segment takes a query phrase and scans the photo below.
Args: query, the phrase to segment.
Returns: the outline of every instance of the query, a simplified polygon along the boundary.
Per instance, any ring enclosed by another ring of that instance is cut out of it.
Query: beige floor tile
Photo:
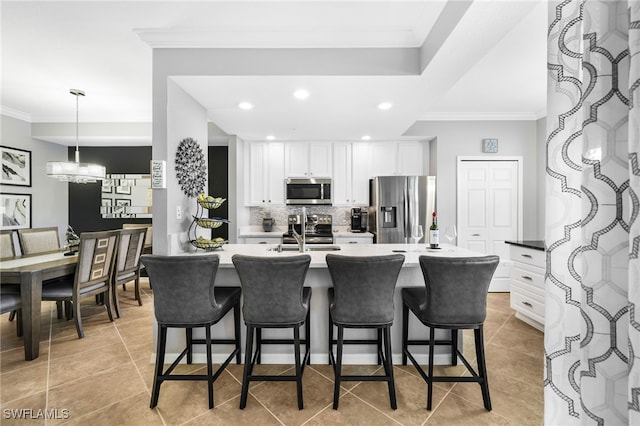
[[[486,362],[488,371],[494,374],[498,374],[508,376],[523,381],[531,383],[542,383],[544,365],[544,361],[542,357],[533,356],[508,348],[507,348],[491,343],[485,346]]]
[[[33,366],[29,366],[5,373],[0,374],[0,403],[3,403],[41,392],[47,390],[47,377],[48,365],[43,363]]]
[[[543,336],[544,333],[521,320],[512,315],[504,324],[505,328],[511,329],[524,332],[529,333],[535,334]]]
[[[257,401],[249,395],[246,407],[240,411],[239,407],[240,398],[237,397],[222,404],[216,405],[214,409],[205,412],[184,424],[190,426],[207,426],[211,425],[232,426],[239,426],[254,425],[258,426],[281,425],[281,423],[263,406]]]
[[[19,347],[0,352],[0,373],[7,373],[21,368],[30,367],[41,364],[45,364],[48,362],[49,346],[48,340],[40,343],[39,350],[39,357],[29,362],[25,362],[25,355],[24,348],[22,344]]]
[[[543,414],[544,410],[542,378],[539,383],[528,383],[505,376],[494,374],[489,370],[489,385],[492,407],[492,411],[518,424],[525,425],[541,425],[543,421]],[[452,388],[451,393],[464,399],[475,405],[483,407],[482,393],[479,385],[475,383],[458,383]]]
[[[434,407],[433,413],[426,424],[431,425],[460,426],[483,426],[512,425],[510,421],[492,411],[488,411],[481,405],[476,405],[453,394],[448,394],[439,405]]]
[[[0,424],[5,425],[33,426],[38,425],[44,425],[45,421],[44,417],[40,415],[46,407],[46,391],[42,391],[22,398],[17,399],[1,405],[2,413]],[[61,411],[60,415],[65,415]]]
[[[56,359],[90,350],[106,347],[113,348],[111,347],[122,343],[114,327],[101,327],[92,330],[92,333],[85,333],[84,339],[79,339],[76,333],[60,338],[51,340],[51,359]]]
[[[48,398],[48,407],[64,408],[69,410],[70,418],[75,418],[104,408],[115,403],[129,398],[142,392],[146,392],[146,388],[141,378],[131,362],[122,366],[95,374],[89,374],[74,382],[66,383],[60,386],[50,388]],[[48,422],[48,424],[56,424],[61,422]]]
[[[116,402],[101,409],[73,418],[64,425],[77,425],[82,426],[87,425],[98,426],[127,425],[136,426],[140,425],[151,426],[162,426],[163,422],[157,410],[150,409],[148,406],[149,402],[149,394],[146,392],[141,392],[131,397]]]
[[[425,381],[421,378],[408,373],[401,369],[395,368],[394,371],[397,402],[397,410],[391,409],[388,388],[387,384],[383,382],[362,382],[350,392],[360,398],[395,420],[404,425],[421,425],[427,420],[431,413],[426,410],[427,388]],[[433,404],[439,403],[445,396],[447,391],[440,387],[434,385]]]
[[[491,344],[510,349],[530,355],[538,357],[541,359],[544,357],[544,338],[543,334],[538,334],[526,332],[505,328],[496,336],[491,340]]]
[[[253,388],[253,383],[249,389],[250,394],[259,401],[284,424],[301,424],[323,409],[332,402],[333,394],[333,383],[311,369],[305,369],[303,377],[303,395],[304,409],[298,411],[296,385],[295,381],[280,381],[266,382],[261,386]],[[292,370],[286,374],[292,374]]]
[[[338,410],[334,410],[331,405],[328,406],[308,421],[305,425],[313,426],[336,425],[370,426],[373,425],[400,425],[397,421],[385,415],[370,405],[351,394],[348,394],[340,399],[340,405]]]
[[[88,376],[94,375],[106,370],[117,369],[122,368],[127,365],[134,366],[123,345],[119,341],[110,346],[106,347],[98,347],[79,352],[53,359],[50,362],[49,386],[53,387]]]

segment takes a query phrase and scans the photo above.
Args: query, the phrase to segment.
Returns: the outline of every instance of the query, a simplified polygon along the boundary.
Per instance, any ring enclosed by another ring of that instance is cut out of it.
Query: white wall
[[[55,144],[34,139],[31,136],[31,123],[2,115],[0,123],[1,145],[31,151],[32,183],[31,187],[0,185],[0,192],[5,193],[31,194],[32,210],[32,227],[44,227],[57,226],[60,233],[60,241],[64,245],[64,237],[68,221],[68,184],[46,176],[46,161],[68,161],[67,146]]]
[[[536,121],[421,121],[413,125],[405,134],[409,136],[436,136],[432,141],[431,156],[432,166],[430,172],[437,176],[437,206],[440,226],[455,222],[456,212],[456,160],[458,156],[485,156],[489,159],[499,156],[522,156],[524,161],[523,168],[524,215],[523,238],[528,239],[544,239],[544,229],[538,229],[539,220],[538,215],[544,212],[538,208],[538,142]],[[497,138],[499,142],[499,154],[482,154],[482,138]],[[434,174],[433,165],[437,166]]]

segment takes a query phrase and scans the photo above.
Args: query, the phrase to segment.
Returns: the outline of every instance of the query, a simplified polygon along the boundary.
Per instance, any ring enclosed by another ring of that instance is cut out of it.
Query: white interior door
[[[495,160],[459,159],[457,179],[458,245],[473,250],[487,254],[495,254],[501,257],[501,261],[490,286],[490,291],[510,291],[509,279],[510,257],[506,240],[521,240],[522,230],[522,177],[521,160],[517,158]]]

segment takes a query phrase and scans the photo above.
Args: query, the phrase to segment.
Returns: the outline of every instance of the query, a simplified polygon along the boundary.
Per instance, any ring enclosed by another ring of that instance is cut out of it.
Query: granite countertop
[[[505,243],[514,245],[533,249],[543,251],[545,250],[545,245],[543,240],[515,240],[513,241],[505,241]]]

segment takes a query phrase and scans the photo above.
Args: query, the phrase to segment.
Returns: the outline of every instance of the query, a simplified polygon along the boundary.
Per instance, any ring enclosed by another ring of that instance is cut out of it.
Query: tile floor
[[[142,282],[144,306],[140,307],[133,300],[132,288],[120,293],[122,317],[111,323],[103,309],[87,300],[83,304],[85,339],[77,339],[74,323],[56,319],[54,303],[43,303],[40,357],[32,362],[24,362],[22,343],[15,335],[15,323],[9,323],[7,313],[0,318],[1,339],[0,344],[0,424],[156,425],[245,425],[324,425],[329,424],[360,425],[503,425],[541,425],[543,421],[543,334],[515,318],[507,293],[490,293],[488,318],[485,324],[485,344],[493,411],[487,412],[483,407],[479,385],[472,383],[440,383],[434,385],[433,411],[426,411],[426,385],[412,366],[395,366],[398,410],[390,410],[386,384],[373,382],[345,382],[338,411],[332,409],[333,373],[328,365],[311,365],[306,369],[304,379],[305,410],[297,410],[294,382],[269,382],[252,384],[247,409],[238,410],[242,366],[231,364],[215,383],[215,409],[208,410],[205,382],[165,382],[162,387],[158,407],[152,410],[149,405],[154,366],[150,361],[152,350],[153,296],[147,281]],[[350,366],[352,371],[375,373],[377,366]],[[203,365],[179,366],[185,372],[202,373]],[[285,372],[289,366],[260,366],[275,372]],[[31,418],[18,420],[12,418],[13,408]],[[464,368],[460,367],[437,367],[441,374]],[[45,413],[54,418],[44,419]]]

